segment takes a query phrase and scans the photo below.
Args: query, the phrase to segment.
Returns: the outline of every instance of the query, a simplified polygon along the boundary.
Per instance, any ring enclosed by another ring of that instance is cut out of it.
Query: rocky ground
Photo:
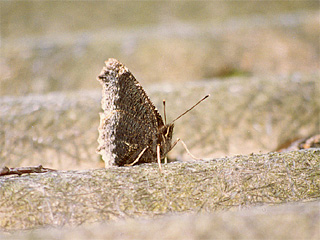
[[[209,231],[215,236],[221,232],[230,236],[235,231],[236,236],[248,236],[258,234],[260,228],[274,231],[268,234],[260,233],[263,237],[278,236],[289,234],[287,228],[272,230],[268,224],[275,225],[275,222],[283,221],[290,226],[294,223],[286,218],[299,214],[298,220],[307,228],[298,233],[302,236],[318,236],[320,184],[319,173],[320,151],[315,149],[281,153],[255,154],[215,159],[203,161],[193,161],[182,163],[177,162],[164,165],[160,174],[157,164],[148,164],[132,167],[115,167],[108,169],[73,171],[61,171],[39,174],[34,174],[18,176],[1,176],[0,181],[1,186],[0,193],[0,220],[1,229],[13,233],[22,229],[26,230],[44,227],[73,227],[96,222],[106,221],[110,223],[127,220],[119,229],[125,236],[137,238],[146,232],[140,230],[135,233],[130,230],[141,221],[148,221],[151,227],[155,222],[149,220],[154,219],[158,221],[181,221],[181,225],[188,224],[184,221],[200,221],[198,232],[188,232],[193,236],[204,234],[208,229],[208,225],[212,224],[212,218],[231,217],[230,212],[236,211],[235,215],[248,215],[250,221],[261,214],[256,213],[255,206],[263,206],[267,209],[263,217],[259,219],[260,223],[253,225],[249,232],[240,233],[235,229],[231,230],[221,229],[216,226]],[[285,208],[286,204],[292,202],[310,202],[301,217],[299,209],[302,205],[289,205],[289,212],[274,217],[275,210],[270,205],[281,205],[280,212]],[[93,231],[88,234],[96,237],[103,236],[118,235],[112,227],[97,232]],[[154,229],[155,233],[168,234],[174,230],[175,223],[164,233],[160,233],[163,227]],[[236,218],[227,223],[231,229],[237,222]],[[58,233],[69,237],[68,232],[54,230]],[[184,232],[177,231],[174,233],[183,238]],[[84,227],[80,227],[80,231],[89,231]],[[216,213],[222,210],[230,213]],[[294,229],[290,234],[301,229]],[[308,219],[308,215],[312,216],[312,220]],[[252,209],[247,212],[243,209]],[[274,213],[269,214],[269,210]],[[262,219],[266,219],[266,224]],[[202,224],[205,229],[201,229]]]

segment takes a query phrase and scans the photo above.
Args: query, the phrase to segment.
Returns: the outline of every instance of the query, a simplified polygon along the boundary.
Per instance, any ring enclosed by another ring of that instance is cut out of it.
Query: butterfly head
[[[170,123],[172,124],[168,124],[164,126],[162,133],[164,137],[166,140],[171,142],[172,137],[173,133],[174,123]]]

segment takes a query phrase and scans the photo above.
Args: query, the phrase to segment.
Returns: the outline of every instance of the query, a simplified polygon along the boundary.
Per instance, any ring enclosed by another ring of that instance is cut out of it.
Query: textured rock
[[[161,215],[176,213],[205,213],[220,210],[235,210],[241,208],[247,208],[259,204],[276,204],[292,202],[318,200],[320,196],[320,151],[313,149],[282,153],[256,154],[216,159],[208,161],[194,161],[182,163],[177,162],[163,165],[163,173],[159,174],[158,164],[147,164],[131,167],[115,167],[106,169],[79,171],[61,171],[49,173],[24,175],[20,176],[5,176],[0,178],[0,226],[2,230],[13,230],[35,228],[47,226],[59,227],[64,226],[74,226],[99,221],[124,219],[140,217],[151,218]]]

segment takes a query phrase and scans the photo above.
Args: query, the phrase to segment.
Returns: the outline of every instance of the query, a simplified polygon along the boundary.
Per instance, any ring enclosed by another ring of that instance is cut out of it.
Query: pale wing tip
[[[112,58],[110,58],[106,61],[105,62],[105,68],[108,70],[115,70],[119,68],[122,64],[116,59]]]
[[[105,81],[107,77],[107,75],[111,73],[112,72],[119,72],[119,70],[123,65],[117,60],[113,58],[109,58],[106,62],[105,60],[105,65],[100,73],[97,77],[97,80],[100,81]]]

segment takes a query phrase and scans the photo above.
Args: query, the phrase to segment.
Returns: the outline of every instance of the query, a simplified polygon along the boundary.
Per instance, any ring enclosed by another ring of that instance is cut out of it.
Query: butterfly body
[[[105,63],[106,65],[97,78],[103,87],[101,104],[103,111],[100,115],[99,137],[98,139],[99,145],[97,152],[102,155],[107,167],[114,165],[121,166],[129,165],[138,160],[135,164],[157,162],[157,145],[160,149],[160,158],[163,159],[172,148],[172,139],[174,124],[164,124],[161,116],[156,108],[147,95],[143,88],[127,68],[121,63],[115,59],[109,59]]]

